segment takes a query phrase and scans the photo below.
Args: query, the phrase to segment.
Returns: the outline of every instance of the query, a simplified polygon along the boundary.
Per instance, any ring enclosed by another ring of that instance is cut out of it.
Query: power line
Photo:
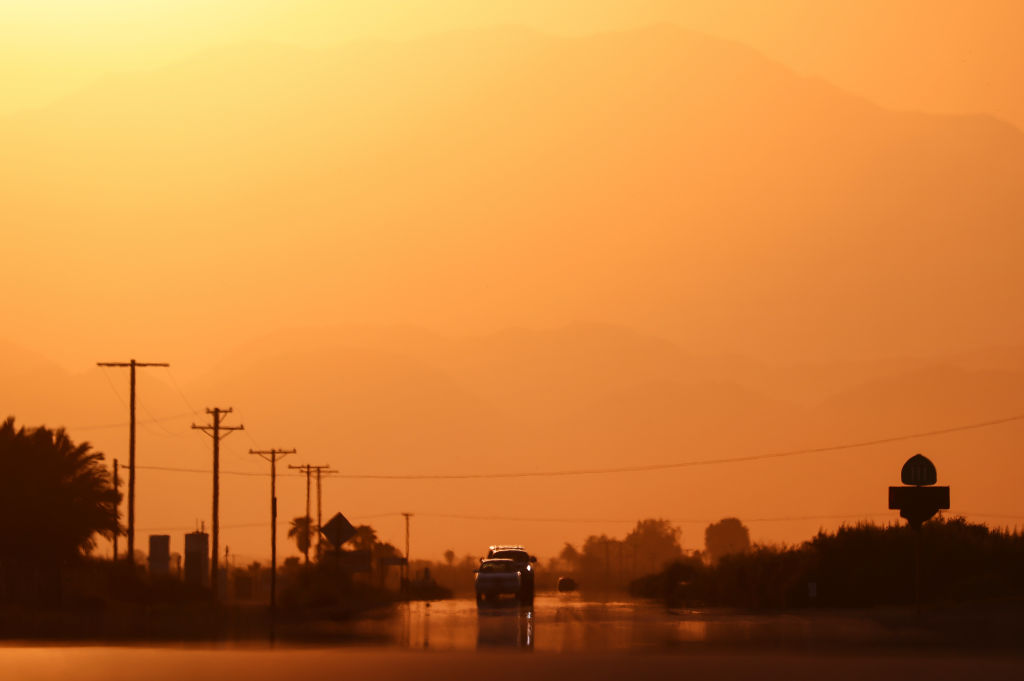
[[[501,522],[524,522],[578,524],[631,524],[637,522],[637,518],[624,519],[596,518],[522,517],[496,516],[485,516],[433,513],[419,513],[424,517],[474,521]],[[747,518],[742,519],[744,523],[749,522],[781,522],[815,520],[852,519],[887,516],[892,516],[893,512],[870,512],[854,514]],[[667,519],[670,523],[679,524],[706,524],[716,522],[721,518],[685,519]]]
[[[212,473],[212,469],[160,466],[137,466],[138,469],[183,473],[209,474]],[[266,473],[247,471],[241,471],[221,470],[220,475],[232,475],[250,477],[269,477],[270,473]],[[287,474],[283,473],[276,476],[279,477],[302,477],[302,474]]]
[[[194,407],[185,395],[177,381],[169,366],[167,369],[167,373],[173,387],[182,400],[186,407],[190,409],[193,415],[200,415],[200,411]]]
[[[560,518],[492,516],[416,512],[419,517],[472,521],[495,522],[523,522],[577,524],[632,524],[637,522],[638,518]],[[860,513],[742,518],[742,523],[771,522],[786,522],[864,519],[895,516],[893,511],[874,511]],[[1024,513],[1018,515],[965,511],[948,513],[952,516],[1007,519],[1024,521]],[[717,522],[720,518],[703,518],[667,519],[671,524],[706,524]],[[352,520],[369,520],[387,517],[400,517],[405,515],[401,512],[388,512],[365,515],[349,515]],[[139,530],[148,532],[167,531],[189,531],[193,529],[190,525],[179,527],[149,528]],[[260,527],[265,527],[265,523],[222,524],[222,528],[238,529]]]
[[[102,370],[101,373],[104,377],[108,385],[118,401],[126,408],[128,408],[128,404],[117,389],[108,372]],[[99,364],[100,368],[106,368],[105,364]]]
[[[148,424],[152,424],[162,431],[166,437],[178,437],[185,433],[174,433],[167,429],[149,410],[144,401],[139,404],[149,419],[148,421],[140,421],[139,423],[149,430]],[[150,430],[155,434],[159,435],[160,434]]]
[[[928,437],[935,437],[960,432],[980,429],[1024,420],[1024,414],[958,426],[829,446],[729,457],[693,460],[680,462],[619,467],[541,471],[451,474],[338,474],[338,477],[350,479],[399,480],[453,480],[552,477],[643,472],[711,465],[730,464],[814,454],[819,454],[867,447]],[[188,473],[210,473],[206,469],[154,466],[139,467],[146,469]],[[225,474],[245,476],[266,476],[266,473],[235,471],[221,471]]]
[[[525,522],[579,524],[597,524],[602,523],[615,524],[636,523],[638,518],[582,518],[493,516],[421,512],[416,514],[421,517],[490,522]],[[863,519],[895,516],[894,511],[873,511],[857,513],[762,517],[748,517],[742,518],[743,523],[766,522],[786,522]],[[1024,515],[996,514],[967,511],[960,511],[951,515],[956,515],[1019,520],[1024,520]],[[716,522],[722,518],[669,518],[668,521],[675,524],[704,524]],[[379,517],[405,515],[401,513],[394,512],[380,515]],[[357,519],[365,519],[369,516],[352,516]]]
[[[1024,414],[959,426],[830,446],[792,450],[740,456],[632,466],[528,472],[445,474],[346,474],[341,476],[350,479],[421,480],[444,480],[555,477],[656,471],[709,465],[738,463],[832,452],[866,447],[977,429],[1023,420]]]
[[[66,426],[65,430],[69,432],[86,431],[120,428],[130,425],[129,422],[81,426]],[[141,421],[137,420],[137,423],[144,425],[152,423],[160,423],[183,419],[193,415],[191,412],[187,412],[159,418],[154,418],[147,421]]]
[[[1017,520],[1024,520],[1024,514],[1019,515],[987,513],[979,512],[962,511],[961,514],[969,516],[974,516],[986,518]],[[952,515],[957,515],[956,513],[952,513]]]
[[[244,436],[248,439],[252,446],[258,449],[260,448],[260,444],[254,437],[250,429],[245,429],[247,430],[242,431]],[[238,413],[239,418],[245,419]]]
[[[177,531],[188,532],[195,530],[194,526],[188,525],[183,526],[138,528],[139,532],[173,532]],[[262,528],[266,527],[267,522],[255,522],[252,523],[220,524],[221,529],[233,529]],[[348,517],[353,520],[368,520],[386,517],[400,516],[400,512],[390,512],[365,515],[353,515]],[[278,520],[278,525],[290,522],[286,520]]]

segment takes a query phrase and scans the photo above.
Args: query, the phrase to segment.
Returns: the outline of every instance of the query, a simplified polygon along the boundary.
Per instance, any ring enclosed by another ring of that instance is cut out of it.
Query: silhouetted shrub
[[[660,573],[633,581],[631,591],[636,595],[661,598],[673,606],[686,602],[757,609],[772,609],[818,605],[830,607],[867,607],[879,605],[907,605],[915,602],[915,569],[919,542],[920,547],[922,595],[930,601],[954,601],[1024,597],[1024,588],[1019,577],[1024,569],[1024,536],[955,518],[928,522],[919,534],[905,526],[881,526],[870,524],[843,526],[833,533],[822,532],[806,543],[795,547],[755,546],[751,552],[724,556],[716,565],[702,566],[692,562],[677,562]]]

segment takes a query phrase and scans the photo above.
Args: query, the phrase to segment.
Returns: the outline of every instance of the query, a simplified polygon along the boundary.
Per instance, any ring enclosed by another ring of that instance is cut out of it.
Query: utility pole
[[[244,425],[234,426],[225,426],[221,423],[225,417],[232,412],[232,408],[223,409],[216,407],[206,409],[206,413],[212,416],[212,424],[207,426],[192,424],[190,428],[203,431],[213,439],[213,483],[211,569],[210,583],[213,600],[218,600],[219,594],[219,567],[218,563],[219,537],[219,446],[220,440],[237,430],[244,430]]]
[[[324,471],[330,472],[330,467],[327,465],[316,465],[304,464],[302,465],[289,465],[289,469],[299,470],[305,472],[306,482],[306,515],[307,523],[312,525],[311,510],[311,500],[310,496],[311,486],[311,476],[313,471],[316,471],[317,487],[317,533],[319,537],[319,528],[322,522],[321,509],[322,494],[321,473]],[[309,543],[304,550],[306,566],[309,566]],[[320,541],[318,538],[317,547],[317,558],[319,561],[320,555]]]
[[[277,449],[261,450],[254,450],[250,449],[249,454],[259,456],[270,462],[271,466],[271,575],[270,612],[271,625],[270,638],[272,643],[275,635],[276,615],[276,535],[277,513],[276,484],[276,463],[278,459],[290,454],[296,454],[296,449],[286,450]]]
[[[330,474],[334,472],[329,466],[315,466],[316,473],[317,493],[317,557],[318,563],[321,559],[322,551],[322,534],[318,531],[322,524],[322,484],[321,473]]]
[[[129,447],[129,476],[128,509],[128,526],[127,537],[128,543],[127,558],[134,565],[135,493],[135,444],[136,422],[136,367],[170,367],[169,363],[143,363],[132,359],[128,362],[97,362],[98,367],[130,367],[130,400]]]
[[[302,465],[289,465],[288,469],[300,470],[304,472],[306,480],[306,501],[305,520],[306,526],[305,530],[307,534],[304,551],[304,558],[305,564],[308,568],[309,562],[309,547],[312,537],[310,537],[311,526],[310,491],[311,477],[312,467],[307,464]]]
[[[115,457],[113,460],[113,486],[117,499],[115,507],[115,521],[116,525],[113,537],[113,562],[116,563],[118,555],[118,536],[120,532],[119,505],[120,504],[119,491],[118,461]]]
[[[413,515],[412,513],[406,512],[401,513],[405,518],[405,558],[406,562],[405,567],[405,582],[402,587],[407,587],[409,576],[410,560],[409,562],[410,552],[410,519]]]

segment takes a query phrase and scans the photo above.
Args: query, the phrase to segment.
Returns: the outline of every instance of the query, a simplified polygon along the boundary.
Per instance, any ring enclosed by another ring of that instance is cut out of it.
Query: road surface
[[[847,614],[752,615],[694,611],[671,612],[655,605],[630,602],[588,603],[576,595],[539,595],[534,609],[494,608],[478,612],[474,601],[462,599],[405,605],[389,616],[336,626],[336,640],[350,641],[346,644],[298,646],[282,643],[271,649],[267,644],[124,646],[8,643],[0,646],[0,679],[7,681],[196,681],[234,679],[249,681],[298,681],[306,679],[451,681],[466,680],[497,681],[600,680],[637,681],[672,679],[762,679],[860,681],[969,679],[983,681],[1024,678],[1024,659],[1019,650],[953,650],[917,639],[915,630],[895,629],[872,618]]]

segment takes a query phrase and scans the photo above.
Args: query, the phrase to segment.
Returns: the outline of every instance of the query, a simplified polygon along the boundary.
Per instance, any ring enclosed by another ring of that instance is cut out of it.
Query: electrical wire
[[[961,432],[991,427],[1024,420],[1024,414],[963,425],[835,445],[738,456],[619,467],[483,473],[439,474],[354,474],[339,473],[337,477],[348,479],[379,480],[464,480],[558,477],[646,472],[702,466],[741,463],[815,454],[821,454],[856,449],[916,439],[941,436]],[[212,472],[207,470],[166,467],[151,467],[159,470],[183,472]],[[220,472],[232,475],[270,475],[227,471]]]
[[[95,425],[83,426],[73,426],[64,428],[69,432],[78,431],[87,431],[128,427],[130,422],[120,422],[116,423]],[[146,421],[136,420],[137,425],[141,424],[173,421],[192,416],[192,413],[182,413]]]
[[[196,529],[194,525],[192,526],[162,527],[156,528],[136,528],[136,532],[165,532],[192,531]],[[248,523],[226,524],[220,524],[220,529],[233,529],[262,528],[267,526],[269,522],[252,522]],[[397,516],[401,515],[399,512],[378,514],[349,516],[351,520],[368,520],[382,517]],[[279,518],[277,522],[279,526],[292,522],[285,518]]]
[[[111,390],[117,399],[125,409],[129,408],[125,399],[123,398],[110,377],[107,368],[101,366],[101,372],[108,384]]]
[[[173,433],[160,423],[160,422],[149,410],[146,406],[145,403],[140,401],[139,405],[149,418],[147,421],[135,421],[140,425],[147,428],[150,432],[159,436],[161,434],[147,427],[150,424],[154,425],[162,431],[164,437],[181,437],[185,432]]]
[[[136,465],[136,469],[170,472],[206,474],[212,475],[212,469],[174,467],[143,465]],[[232,475],[250,477],[269,477],[271,473],[226,470],[220,469],[220,475]],[[278,473],[276,477],[304,477],[304,475],[298,474]]]
[[[867,447],[921,438],[938,436],[1024,420],[1024,413],[1013,416],[970,424],[901,435],[822,447],[799,449],[740,456],[632,466],[528,472],[447,474],[344,474],[340,476],[350,479],[430,480],[494,479],[501,478],[558,477],[657,471],[700,466],[749,462],[805,455],[826,453]]]
[[[169,366],[165,367],[168,377],[173,387],[182,400],[186,407],[190,409],[193,415],[201,415],[200,411],[194,407],[194,405],[189,401],[177,381],[174,374]]]
[[[504,522],[525,522],[579,524],[629,524],[636,523],[638,519],[580,518],[558,518],[491,516],[482,516],[417,512],[416,517],[430,517],[448,519],[475,521]],[[752,518],[744,518],[742,522],[789,522],[815,520],[854,519],[861,519],[893,515],[893,511],[887,512],[869,512],[854,514],[830,515],[796,516]],[[716,522],[721,518],[685,519],[668,519],[669,522],[676,524],[706,524]]]
[[[586,518],[552,518],[496,516],[417,512],[415,517],[470,521],[499,522],[555,523],[566,524],[634,524],[638,519]],[[795,522],[810,521],[868,519],[894,516],[896,511],[884,512],[875,511],[851,514],[837,514],[743,518],[742,523]],[[1015,520],[1024,520],[1024,515],[996,514],[965,511],[948,513],[953,516],[996,518]],[[678,525],[687,524],[699,524],[704,525],[716,522],[721,518],[687,518],[685,519],[668,519],[668,522]],[[368,520],[386,517],[397,517],[403,514],[399,512],[381,513],[349,516],[353,520]],[[237,529],[259,527],[264,527],[269,523],[263,522],[237,524],[221,524],[221,529]],[[168,531],[182,531],[192,529],[188,527],[167,527],[138,529],[143,532]],[[278,524],[291,522],[285,519],[278,519]]]

